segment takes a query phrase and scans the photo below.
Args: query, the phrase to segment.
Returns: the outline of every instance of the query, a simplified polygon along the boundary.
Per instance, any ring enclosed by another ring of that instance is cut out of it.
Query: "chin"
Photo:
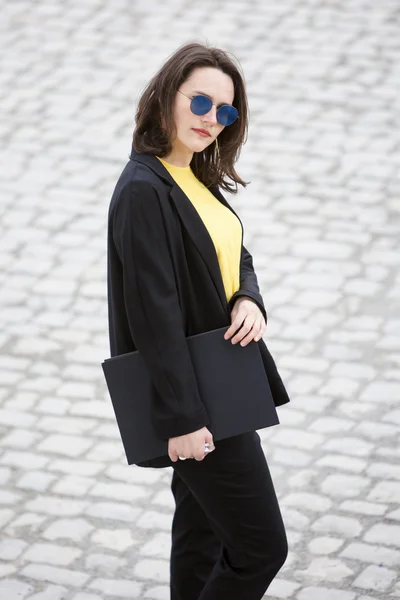
[[[194,152],[203,152],[211,143],[212,142],[206,139],[204,141],[200,140],[198,142],[190,144],[190,149]]]

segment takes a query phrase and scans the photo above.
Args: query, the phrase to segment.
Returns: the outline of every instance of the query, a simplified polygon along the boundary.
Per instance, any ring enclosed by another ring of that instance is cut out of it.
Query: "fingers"
[[[206,454],[204,451],[204,446],[203,448],[195,453],[193,458],[198,462],[204,460]]]
[[[178,454],[175,452],[168,451],[170,452],[168,453],[171,461],[173,462],[177,462],[179,457],[178,458]]]
[[[223,338],[227,340],[234,336],[230,342],[234,344],[241,342],[241,346],[246,346],[249,342],[253,340],[258,342],[261,338],[265,331],[266,325],[264,317],[261,311],[257,305],[252,299],[245,297],[239,297],[236,302],[231,312],[232,323],[225,333]]]
[[[232,345],[241,342],[241,346],[246,346],[251,340],[259,341],[264,333],[265,322],[263,318],[261,319],[254,319],[251,317],[246,317],[245,321],[242,327],[231,340]]]
[[[168,443],[168,453],[169,457],[172,462],[177,462],[179,457],[179,456],[175,443],[170,439]]]
[[[245,346],[253,340],[257,342],[258,341],[260,340],[264,331],[264,327],[262,323],[256,322],[251,329],[248,334],[243,336],[240,341],[241,346]]]
[[[185,435],[172,438],[170,438],[168,445],[168,454],[172,462],[193,458],[197,460],[203,460],[206,454],[214,450],[213,435],[205,426],[202,429]]]
[[[224,339],[229,339],[241,326],[244,320],[245,316],[246,315],[241,315],[243,316],[236,316],[233,320],[230,326],[224,335]]]
[[[265,333],[266,329],[266,323],[264,318],[262,318],[258,333],[256,335],[254,338],[254,341],[257,342],[262,338]]]
[[[195,459],[196,461],[200,461],[204,460],[205,456],[211,452],[215,450],[215,447],[211,437],[210,441],[206,442],[189,456],[188,453],[180,452],[174,453],[176,452],[170,452],[169,455],[173,463],[178,461],[177,460]]]

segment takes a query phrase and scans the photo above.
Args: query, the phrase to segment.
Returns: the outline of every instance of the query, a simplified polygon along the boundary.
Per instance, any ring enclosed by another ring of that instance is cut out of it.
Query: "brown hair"
[[[219,156],[214,142],[202,152],[195,152],[191,164],[192,169],[197,178],[207,187],[218,186],[231,193],[237,193],[239,183],[244,187],[248,184],[239,177],[235,170],[234,165],[240,154],[241,146],[247,140],[248,120],[248,107],[244,81],[239,64],[229,57],[227,52],[220,49],[206,46],[195,42],[185,44],[172,54],[147,85],[139,101],[136,113],[136,125],[133,135],[133,147],[138,152],[153,154],[162,157],[168,155],[172,149],[171,141],[176,134],[173,112],[176,93],[184,81],[188,79],[194,69],[201,67],[214,67],[231,77],[234,85],[234,94],[233,105],[238,109],[239,117],[232,125],[224,128],[218,136]],[[229,182],[226,178],[234,182]]]

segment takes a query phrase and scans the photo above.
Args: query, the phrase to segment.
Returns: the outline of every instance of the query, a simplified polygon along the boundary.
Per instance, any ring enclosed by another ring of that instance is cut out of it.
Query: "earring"
[[[218,142],[218,140],[216,137],[215,144],[216,142],[216,147],[218,158],[220,158],[220,154]]]

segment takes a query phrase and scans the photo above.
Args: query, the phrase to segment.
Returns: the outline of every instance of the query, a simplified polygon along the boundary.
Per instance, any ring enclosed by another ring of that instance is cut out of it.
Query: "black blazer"
[[[208,420],[198,389],[185,338],[191,335],[231,325],[230,313],[237,296],[248,296],[256,302],[267,320],[266,313],[253,267],[252,257],[243,245],[240,268],[240,290],[227,302],[218,261],[213,242],[204,224],[191,202],[159,160],[153,155],[137,153],[132,147],[132,153],[115,186],[109,209],[108,232],[108,293],[109,331],[111,356],[139,350],[152,375],[159,397],[155,399],[152,414],[156,433],[164,439],[186,434],[208,425]],[[272,357],[263,340],[259,340],[259,345],[275,404],[280,405],[288,402],[289,398]],[[211,192],[238,217],[218,189],[212,187]],[[147,463],[141,466],[161,466]]]

